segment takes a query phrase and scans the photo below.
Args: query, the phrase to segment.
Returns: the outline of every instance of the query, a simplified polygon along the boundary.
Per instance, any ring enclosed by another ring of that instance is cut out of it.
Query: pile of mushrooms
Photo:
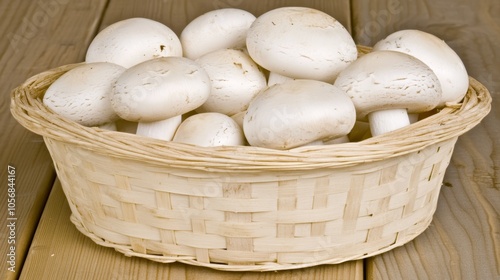
[[[459,101],[464,97],[468,87],[468,75],[460,58],[446,42],[431,34],[417,30],[402,30],[391,34],[373,46],[373,52],[360,56],[352,36],[335,18],[319,10],[303,7],[282,7],[267,12],[257,17],[242,9],[228,8],[210,11],[192,20],[178,36],[167,25],[145,18],[132,18],[114,23],[99,32],[88,47],[85,62],[62,75],[47,90],[43,98],[44,104],[56,113],[85,126],[95,126],[162,140],[180,142],[202,146],[240,146],[247,145],[283,150],[309,145],[332,145],[391,132],[417,121],[421,115]],[[359,132],[362,127],[368,128],[368,132]]]

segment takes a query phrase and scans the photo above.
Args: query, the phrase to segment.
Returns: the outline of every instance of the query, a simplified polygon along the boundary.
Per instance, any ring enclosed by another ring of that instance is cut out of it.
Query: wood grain
[[[4,39],[0,41],[0,92],[0,124],[2,128],[0,135],[0,142],[3,148],[0,160],[2,182],[7,184],[7,165],[13,165],[16,170],[16,273],[8,272],[6,261],[0,262],[1,273],[7,278],[15,279],[23,264],[27,250],[55,177],[52,161],[41,138],[20,126],[12,117],[9,110],[10,100],[10,91],[30,76],[42,71],[59,65],[81,60],[84,49],[82,48],[92,35],[93,27],[104,6],[104,1],[88,1],[84,3],[66,0],[51,1],[47,0],[31,1],[16,1],[0,0],[0,33]],[[7,190],[2,187],[0,197],[2,207],[0,215],[2,221],[7,221]],[[5,257],[10,248],[4,244],[0,248],[1,255]],[[7,240],[7,227],[2,226],[1,232],[2,240]]]
[[[500,73],[500,53],[497,47],[500,43],[500,20],[497,15],[500,10],[500,3],[496,1],[469,1],[465,0],[445,1],[413,1],[391,0],[379,1],[353,0],[354,35],[357,42],[370,46],[392,32],[403,29],[419,29],[432,33],[445,40],[461,57],[470,75],[482,82],[490,91],[493,97],[492,111],[477,127],[459,138],[449,167],[448,167],[434,220],[428,230],[407,245],[373,258],[367,261],[367,278],[372,279],[500,279],[500,186],[498,181],[500,161],[498,136],[500,135],[500,103],[498,99],[500,88],[498,77]]]
[[[54,186],[36,234],[33,243],[20,279],[121,279],[180,279],[283,279],[363,279],[363,261],[357,261],[350,262],[340,265],[326,265],[315,267],[295,270],[272,272],[226,272],[178,263],[164,264],[134,257],[126,257],[112,249],[97,245],[84,235],[78,232],[74,226],[69,220],[70,210],[58,179]]]

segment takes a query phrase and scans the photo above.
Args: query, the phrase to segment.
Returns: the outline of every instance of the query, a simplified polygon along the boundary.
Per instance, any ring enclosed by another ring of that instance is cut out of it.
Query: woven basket
[[[12,92],[11,111],[16,120],[28,129],[43,136],[72,212],[71,220],[82,233],[101,245],[114,248],[127,256],[135,256],[166,263],[175,261],[229,271],[260,271],[290,269],[342,262],[376,255],[407,243],[425,230],[432,220],[446,168],[449,163],[457,137],[478,124],[490,111],[491,98],[486,88],[472,78],[465,100],[458,104],[450,104],[437,113],[403,129],[361,141],[327,146],[311,146],[282,151],[253,147],[198,147],[186,144],[160,141],[129,134],[84,127],[58,116],[44,106],[41,99],[47,87],[62,74],[79,64],[72,64],[48,71],[32,77]],[[368,48],[360,47],[360,54],[368,52]]]

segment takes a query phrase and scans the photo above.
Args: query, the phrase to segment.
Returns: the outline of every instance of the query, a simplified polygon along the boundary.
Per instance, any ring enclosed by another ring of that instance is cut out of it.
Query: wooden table
[[[182,0],[135,1],[131,0],[55,0],[19,1],[0,0],[0,31],[3,38],[0,42],[1,125],[0,142],[3,148],[1,159],[1,219],[6,226],[1,226],[2,246],[1,275],[8,279],[200,279],[328,279],[500,279],[500,103],[499,99],[500,85],[500,2],[495,0],[455,0],[437,1],[383,0],[379,1],[357,0],[316,1]],[[371,46],[386,35],[399,29],[416,28],[436,34],[448,42],[462,58],[470,74],[488,87],[493,97],[492,111],[477,127],[459,138],[451,163],[447,171],[436,214],[430,227],[412,242],[384,254],[367,259],[335,265],[326,265],[290,271],[268,272],[224,272],[181,264],[161,264],[137,258],[128,258],[111,249],[98,246],[78,232],[69,220],[70,211],[58,181],[50,158],[41,137],[27,131],[14,120],[9,111],[9,91],[32,75],[60,65],[83,61],[87,46],[99,30],[116,21],[132,17],[146,17],[163,22],[179,33],[188,21],[207,11],[224,7],[243,8],[257,15],[272,8],[291,5],[315,7],[333,15],[351,31],[357,43]],[[7,201],[9,192],[7,173],[15,169],[15,230],[12,239]],[[11,253],[8,242],[15,239],[16,250]],[[15,257],[15,263],[7,262]]]

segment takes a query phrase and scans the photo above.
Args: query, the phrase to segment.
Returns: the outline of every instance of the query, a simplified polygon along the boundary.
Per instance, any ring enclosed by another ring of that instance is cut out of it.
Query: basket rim
[[[463,100],[458,103],[449,103],[437,113],[401,129],[366,139],[362,141],[320,146],[308,146],[285,150],[276,150],[267,148],[248,146],[232,146],[204,147],[187,144],[153,139],[127,133],[104,130],[96,127],[86,127],[59,116],[43,105],[41,97],[50,84],[62,74],[84,62],[60,66],[38,74],[28,79],[21,85],[12,90],[10,109],[14,118],[27,129],[44,137],[75,144],[84,149],[94,150],[107,155],[123,159],[148,161],[152,164],[167,165],[174,167],[197,169],[209,171],[248,171],[271,170],[300,170],[344,167],[387,159],[420,150],[430,145],[460,136],[478,124],[491,111],[491,95],[486,87],[473,78],[469,76],[469,88]],[[358,46],[359,56],[371,51],[370,47]]]

